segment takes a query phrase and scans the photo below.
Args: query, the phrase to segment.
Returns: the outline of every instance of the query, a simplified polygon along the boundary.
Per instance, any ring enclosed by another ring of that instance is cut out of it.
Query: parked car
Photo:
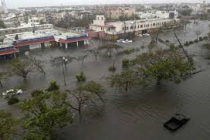
[[[134,41],[130,40],[126,39],[127,40],[122,41],[122,43],[132,43]]]
[[[139,37],[140,37],[144,36],[141,34],[136,35]]]
[[[15,89],[17,90],[13,89],[8,89],[10,90],[7,90],[1,94],[4,96],[5,96],[9,95],[7,94],[18,95],[23,93],[22,89]]]
[[[124,40],[125,39],[121,39],[117,40],[118,43],[122,43]]]
[[[150,34],[146,33],[144,34],[142,35],[144,36],[150,36]]]

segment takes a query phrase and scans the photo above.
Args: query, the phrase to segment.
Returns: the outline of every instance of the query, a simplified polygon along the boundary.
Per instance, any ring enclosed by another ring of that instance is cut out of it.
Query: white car
[[[5,96],[9,95],[7,94],[18,95],[23,93],[22,89],[16,89],[18,90],[11,89],[7,90],[1,94],[4,96]]]
[[[136,35],[139,37],[140,37],[144,36],[141,34]]]
[[[144,36],[150,36],[150,34],[146,33],[144,34],[142,35]]]
[[[130,40],[126,39],[127,40],[122,41],[122,43],[132,43],[134,41]]]
[[[117,40],[118,43],[122,43],[124,40],[125,39],[121,39]]]

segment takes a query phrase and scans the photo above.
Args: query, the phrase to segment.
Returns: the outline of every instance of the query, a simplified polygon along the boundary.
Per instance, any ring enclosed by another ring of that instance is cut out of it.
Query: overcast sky
[[[169,2],[173,3],[188,2],[201,2],[204,0],[5,0],[7,5],[7,7],[12,8],[22,7],[26,7],[44,6],[50,6],[67,5],[80,5],[85,4],[83,5],[90,4],[117,4],[132,3],[165,3]],[[208,2],[210,1],[210,0],[205,0]]]

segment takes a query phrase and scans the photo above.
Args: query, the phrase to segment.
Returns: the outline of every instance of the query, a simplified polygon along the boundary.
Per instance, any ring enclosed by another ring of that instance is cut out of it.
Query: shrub
[[[190,46],[191,44],[195,44],[194,43],[193,41],[189,41]]]
[[[158,41],[162,43],[165,42],[163,40],[159,38]]]
[[[56,84],[58,83],[54,80],[53,79],[50,83],[49,88],[48,86],[47,91],[50,91],[48,92],[53,91],[59,90],[59,85]]]
[[[184,45],[187,46],[189,46],[189,42],[187,40]]]
[[[122,67],[124,68],[128,68],[130,64],[130,60],[126,58],[122,59]]]
[[[166,40],[167,44],[169,41],[170,40]]]
[[[44,93],[43,92],[42,90],[36,90],[32,92],[31,95],[33,97],[38,96]]]
[[[16,97],[13,97],[8,100],[8,105],[12,105],[18,103],[19,101],[20,100]]]
[[[199,42],[198,39],[195,39],[194,42],[197,43]]]
[[[111,72],[115,72],[116,71],[116,67],[115,66],[111,66],[107,69]]]
[[[83,72],[80,72],[82,73],[78,74],[75,76],[78,82],[82,82],[86,81],[86,78]]]
[[[199,37],[199,41],[203,41],[203,38],[201,37]]]
[[[204,36],[203,39],[206,40],[209,38],[206,36]]]
[[[174,49],[175,47],[174,43],[173,45],[172,43],[170,46],[171,49]]]

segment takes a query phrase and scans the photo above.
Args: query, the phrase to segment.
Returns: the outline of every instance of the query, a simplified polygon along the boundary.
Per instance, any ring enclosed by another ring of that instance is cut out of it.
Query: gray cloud
[[[83,5],[90,4],[121,4],[128,3],[128,0],[6,0],[7,6],[8,7],[25,7],[30,6],[28,7],[35,6],[58,6],[62,4],[63,5],[80,5],[85,4]],[[172,3],[176,3],[187,2],[187,3],[194,2],[199,3],[197,2],[202,2],[203,0],[168,0],[129,0],[129,3],[168,3],[168,2]],[[208,2],[210,2],[210,0],[205,0]]]

